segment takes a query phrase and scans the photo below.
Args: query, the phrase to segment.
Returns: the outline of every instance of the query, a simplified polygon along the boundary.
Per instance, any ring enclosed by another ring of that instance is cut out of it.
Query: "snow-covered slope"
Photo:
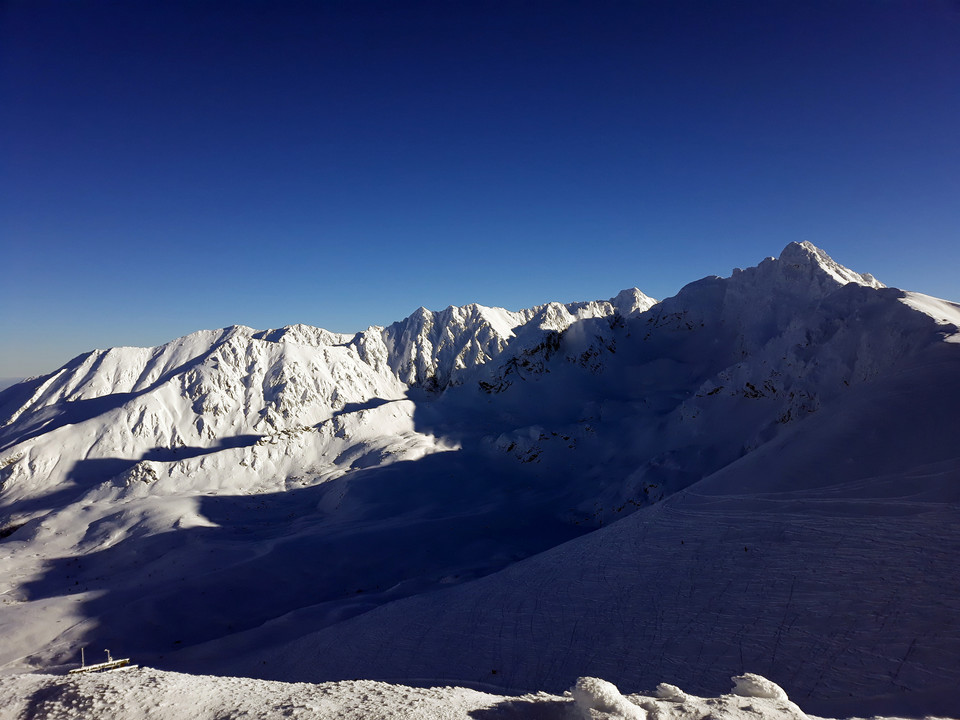
[[[813,709],[945,711],[943,688],[960,681],[960,577],[952,560],[959,549],[960,307],[948,302],[898,290],[842,267],[810,243],[793,244],[752,268],[698,281],[658,304],[634,289],[602,302],[546,305],[517,312],[478,306],[418,311],[404,321],[349,336],[300,325],[261,332],[241,327],[197,333],[156,349],[120,348],[83,355],[55,373],[0,392],[0,635],[0,662],[8,671],[68,662],[80,644],[116,647],[161,667],[314,681],[355,678],[439,678],[559,692],[581,674],[606,676],[632,692],[668,678],[696,692],[718,693],[730,674],[764,672]]]
[[[260,675],[293,679],[350,677],[361,671],[373,677],[433,677],[477,681],[507,678],[510,685],[558,690],[576,673],[601,675],[626,688],[645,687],[663,675],[696,693],[716,693],[725,674],[754,669],[789,688],[804,708],[836,714],[884,711],[957,713],[952,691],[960,682],[960,574],[956,569],[960,550],[960,462],[957,441],[957,401],[960,396],[960,357],[943,351],[920,366],[908,366],[878,387],[858,387],[758,450],[657,505],[476,582],[387,606],[265,653],[261,648],[226,669],[243,674],[265,659]],[[372,637],[383,651],[368,656],[350,645],[355,637]]]
[[[512,540],[424,555],[418,565],[410,560],[427,531],[438,537],[447,525],[466,527],[457,514],[470,513],[478,524],[497,491],[480,473],[465,483],[448,479],[477,471],[478,464],[460,456],[414,465],[427,456],[458,448],[455,440],[438,436],[415,420],[416,402],[427,403],[463,370],[494,358],[521,334],[562,331],[582,317],[637,313],[654,302],[633,289],[609,301],[545,306],[517,313],[474,305],[433,313],[421,310],[402,323],[349,336],[300,325],[260,332],[243,327],[199,332],[157,348],[117,348],[81,356],[51,375],[23,383],[0,394],[0,531],[10,554],[1,589],[10,606],[0,620],[8,641],[0,649],[0,662],[23,662],[26,651],[40,651],[40,665],[60,657],[109,614],[116,629],[143,638],[139,650],[161,655],[185,634],[192,643],[246,629],[301,606],[323,606],[320,616],[341,617],[440,583],[481,575],[581,531],[562,525]],[[375,567],[353,560],[328,562],[299,575],[299,583],[312,591],[299,597],[278,584],[269,592],[239,600],[259,564],[284,574],[296,560],[287,553],[289,546],[306,546],[341,556],[368,554]],[[171,600],[188,587],[216,582],[223,581],[205,600],[235,598],[218,620],[189,613],[178,624],[170,624]],[[48,604],[78,620],[33,627],[23,621]],[[111,559],[90,573],[59,572],[61,561],[73,566],[80,557]],[[398,538],[378,523],[406,514],[417,528]],[[157,616],[157,628],[143,633],[141,615]],[[382,590],[357,599],[355,589],[369,584]],[[126,596],[120,616],[112,608],[117,592]],[[532,513],[542,513],[533,497],[521,502]],[[226,525],[229,540],[218,533],[194,534]],[[110,601],[95,602],[102,589],[110,589]],[[134,541],[151,545],[128,555]],[[241,499],[252,493],[260,499],[248,504]],[[389,552],[370,546],[388,542]],[[276,522],[300,518],[283,528]],[[250,511],[261,516],[250,525]]]

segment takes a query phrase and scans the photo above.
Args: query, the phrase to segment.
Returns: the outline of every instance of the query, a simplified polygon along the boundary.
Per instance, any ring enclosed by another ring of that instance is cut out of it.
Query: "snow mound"
[[[602,679],[591,677],[581,677],[576,682],[570,692],[579,711],[584,720],[599,720],[603,718],[622,718],[626,720],[646,720],[647,715],[643,709],[633,704],[623,697],[615,685]]]
[[[731,678],[734,682],[733,694],[743,697],[767,698],[785,701],[789,699],[786,692],[778,685],[763,677],[752,673],[745,674]]]
[[[687,698],[686,694],[681,689],[674,685],[666,683],[660,683],[657,687],[655,694],[658,699],[669,700],[675,702],[682,702]]]

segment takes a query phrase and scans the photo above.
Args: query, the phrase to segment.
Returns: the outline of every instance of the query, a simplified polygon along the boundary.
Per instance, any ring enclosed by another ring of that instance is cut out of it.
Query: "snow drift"
[[[0,677],[0,696],[10,701],[0,708],[0,720],[17,720],[21,718],[100,717],[121,720],[140,720],[144,718],[213,720],[226,717],[261,718],[301,718],[349,720],[353,718],[406,718],[447,720],[475,718],[541,718],[547,720],[646,720],[700,720],[708,716],[720,720],[799,720],[807,718],[774,683],[753,674],[735,678],[733,691],[715,698],[698,698],[677,690],[664,694],[662,683],[654,695],[622,695],[613,684],[596,678],[579,678],[570,692],[555,696],[544,692],[513,695],[455,687],[412,687],[369,681],[315,684],[293,684],[250,679],[186,675],[147,669],[69,678],[39,675]]]

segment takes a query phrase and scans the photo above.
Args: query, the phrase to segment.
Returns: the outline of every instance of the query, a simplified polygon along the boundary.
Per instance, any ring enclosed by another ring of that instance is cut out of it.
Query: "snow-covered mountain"
[[[110,479],[129,470],[158,481],[157,491],[281,489],[292,474],[327,479],[360,464],[415,457],[439,449],[434,438],[417,433],[412,424],[413,405],[406,397],[414,390],[442,391],[465,372],[497,357],[511,344],[511,351],[522,352],[526,338],[561,332],[582,318],[633,316],[655,303],[637,290],[628,290],[609,301],[547,305],[519,312],[473,305],[434,312],[421,308],[408,318],[385,328],[373,327],[352,337],[302,325],[258,332],[240,325],[217,331],[201,331],[156,348],[117,348],[83,354],[52,374],[25,382],[0,394],[0,452],[4,453],[3,476],[5,499],[15,499],[55,487],[59,491]],[[271,445],[297,443],[295,451],[275,452]],[[229,471],[229,479],[208,471],[214,468]],[[186,482],[204,468],[202,478]]]
[[[302,325],[261,332],[243,326],[196,333],[157,348],[117,348],[83,355],[51,374],[0,392],[0,662],[7,671],[67,663],[86,642],[120,648],[158,667],[296,680],[433,678],[560,692],[579,675],[605,676],[631,692],[667,679],[695,692],[718,693],[731,675],[754,670],[774,679],[805,707],[830,711],[950,711],[947,689],[960,683],[960,530],[960,306],[892,288],[839,265],[810,243],[792,243],[780,255],[725,278],[704,278],[658,304],[634,288],[608,301],[548,305],[516,312],[473,305],[436,312],[420,309],[403,321],[348,336]]]

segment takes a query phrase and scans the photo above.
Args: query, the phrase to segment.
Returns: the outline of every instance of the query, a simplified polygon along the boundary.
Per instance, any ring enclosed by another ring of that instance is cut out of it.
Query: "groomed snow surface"
[[[563,696],[541,692],[518,695],[508,695],[450,686],[427,686],[415,687],[364,680],[317,684],[276,682],[244,678],[190,675],[145,668],[132,668],[104,673],[73,676],[27,675],[0,677],[0,720],[72,720],[83,717],[116,720],[242,720],[290,718],[344,720],[397,719],[440,720],[756,720],[799,720],[807,717],[779,686],[758,675],[746,674],[732,678],[734,686],[730,693],[713,698],[696,697],[663,682],[650,694],[623,695],[614,684],[594,677],[580,677]]]

